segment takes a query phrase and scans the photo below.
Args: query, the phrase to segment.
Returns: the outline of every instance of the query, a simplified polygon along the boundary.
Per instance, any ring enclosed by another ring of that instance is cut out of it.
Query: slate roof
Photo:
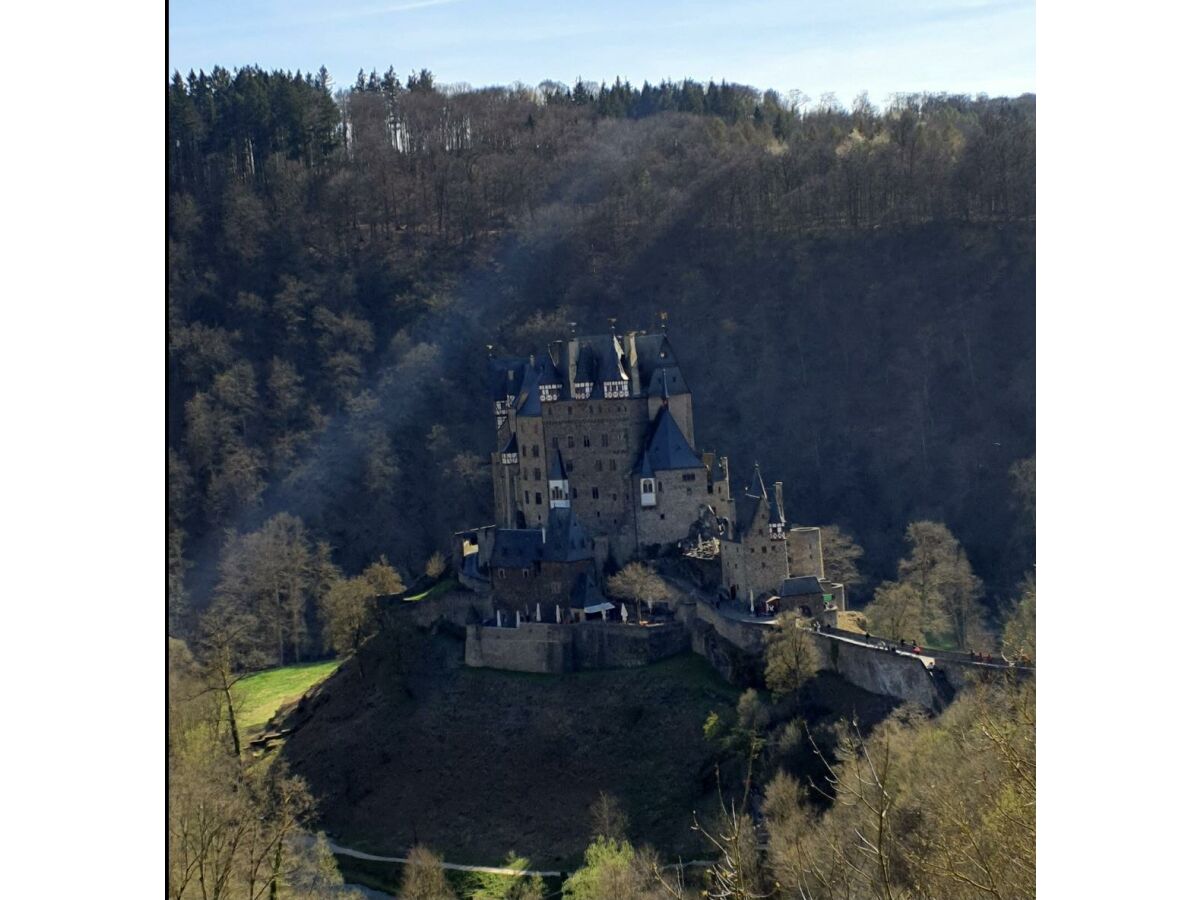
[[[560,449],[554,448],[550,461],[548,476],[548,481],[563,481],[567,480],[567,476]]]
[[[670,412],[668,405],[664,404],[660,409],[652,426],[651,432],[637,469],[644,477],[650,477],[648,473],[671,470],[698,468],[703,468],[703,464],[692,449]]]
[[[817,576],[806,576],[790,577],[783,580],[781,587],[781,596],[786,597],[804,595],[823,594],[824,590]]]
[[[561,386],[564,381],[550,353],[544,352],[537,358],[536,367],[538,373],[537,384],[541,386]]]
[[[665,367],[677,367],[678,363],[665,333],[657,332],[635,336],[634,343],[638,362],[639,376],[644,384],[649,381],[655,369]]]
[[[542,554],[542,533],[540,529],[497,529],[493,549],[487,564],[504,568],[527,568],[540,559]]]
[[[509,440],[501,452],[504,454],[516,454],[519,452],[517,439],[515,433],[510,435]]]
[[[592,540],[570,507],[551,509],[546,526],[545,542],[542,548],[542,558],[549,561],[564,562],[573,562],[591,559],[593,555]]]
[[[616,335],[611,335],[597,345],[596,349],[600,357],[599,371],[597,380],[601,382],[609,382],[628,381],[628,376],[623,365],[624,354]]]
[[[737,536],[739,540],[749,533],[759,510],[763,504],[769,504],[769,496],[758,465],[756,464],[751,481],[744,494],[735,495],[736,524]]]
[[[571,586],[569,598],[570,605],[573,609],[600,611],[613,608],[612,604],[604,597],[597,584],[594,576],[590,571],[578,575]]]
[[[644,380],[642,386],[647,396],[660,396],[664,395],[689,393],[690,390],[683,378],[680,368],[676,366],[653,369],[648,382]]]
[[[494,358],[489,360],[489,380],[492,391],[492,399],[496,401],[505,401],[510,394],[515,395],[524,376],[524,372],[527,362],[519,358]],[[508,373],[513,372],[511,380]]]
[[[590,344],[581,343],[577,355],[573,383],[585,385],[594,384],[597,380],[597,372],[598,366],[595,352]]]
[[[514,401],[517,416],[541,416],[540,393],[538,389],[539,374],[535,366],[530,365],[525,368],[523,381]]]

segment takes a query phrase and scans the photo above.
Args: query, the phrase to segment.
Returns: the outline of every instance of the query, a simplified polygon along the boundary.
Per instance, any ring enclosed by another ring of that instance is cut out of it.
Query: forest
[[[695,397],[698,444],[730,457],[736,489],[759,461],[769,480],[784,480],[790,520],[838,527],[864,549],[856,607],[897,570],[911,521],[944,522],[969,557],[993,617],[1017,597],[1033,560],[1035,99],[901,94],[878,106],[862,95],[850,105],[724,83],[556,84],[477,89],[439,85],[431,72],[363,74],[349,90],[331,93],[328,74],[216,68],[172,77],[167,90],[169,587],[171,635],[190,637],[213,598],[254,582],[276,608],[268,640],[280,662],[323,652],[317,603],[334,585],[363,584],[370,566],[410,585],[447,550],[451,532],[490,520],[487,456],[492,442],[484,375],[487,347],[523,355],[569,329],[652,328],[663,311]],[[263,572],[261,556],[290,561]]]
[[[920,94],[842,103],[724,83],[524,85],[483,89],[439,84],[430,71],[363,73],[349,89],[333,92],[328,74],[217,68],[172,76],[167,87],[168,497],[168,887],[171,897],[350,897],[320,826],[319,799],[305,779],[242,744],[237,691],[250,672],[335,653],[344,660],[337,683],[372,691],[381,595],[443,587],[451,532],[489,521],[491,425],[484,368],[488,350],[523,355],[569,330],[650,329],[665,319],[695,399],[697,443],[731,458],[736,489],[759,462],[768,480],[784,481],[790,521],[823,526],[829,564],[876,635],[918,637],[1034,657],[1034,450],[1035,99]],[[733,714],[709,716],[702,733],[731,788],[719,819],[696,820],[716,861],[699,876],[708,897],[1023,897],[1033,893],[1035,784],[1033,683],[1000,680],[966,691],[937,718],[904,706],[870,729],[856,720],[814,735],[804,704],[817,675],[807,632],[785,627],[769,641],[762,690],[747,689]],[[561,892],[576,899],[696,896],[650,847],[633,848],[625,810],[602,793],[592,811],[592,842]],[[400,895],[445,898],[453,894],[433,848],[413,848]],[[545,887],[536,879],[463,896],[541,897]],[[822,753],[820,782],[801,782],[810,752]]]

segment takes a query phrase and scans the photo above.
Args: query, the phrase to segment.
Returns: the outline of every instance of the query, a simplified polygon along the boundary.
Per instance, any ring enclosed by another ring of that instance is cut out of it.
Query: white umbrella
[[[628,610],[626,604],[622,603],[621,610],[621,617],[623,622],[627,623],[629,617],[628,614]]]
[[[515,627],[519,628],[521,621],[520,616],[520,612],[518,609],[515,613]]]
[[[540,623],[542,620],[540,604],[541,602],[537,603],[535,608],[536,614],[536,621]]]
[[[496,608],[495,613],[496,623],[497,627],[502,627],[502,622],[500,609]]]
[[[557,623],[561,624],[562,620],[561,607],[556,604],[555,606],[556,620]]]

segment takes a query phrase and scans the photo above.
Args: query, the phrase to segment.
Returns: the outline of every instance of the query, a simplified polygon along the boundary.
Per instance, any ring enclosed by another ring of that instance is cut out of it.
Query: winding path
[[[567,878],[571,871],[523,869],[481,866],[444,862],[439,864],[442,869],[467,872],[475,872],[513,876],[535,876],[559,878]],[[333,854],[369,861],[408,864],[409,859],[405,857],[375,855],[337,844],[326,837],[326,843]],[[663,865],[661,869],[676,869],[694,867],[706,867],[714,864],[715,860],[694,860],[690,861]]]

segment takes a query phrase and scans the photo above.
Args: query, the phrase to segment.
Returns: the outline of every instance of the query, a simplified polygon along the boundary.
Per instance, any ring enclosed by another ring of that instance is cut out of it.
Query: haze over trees
[[[862,97],[850,107],[726,83],[445,89],[429,73],[365,75],[348,91],[331,95],[326,75],[217,69],[173,77],[168,85],[170,600],[176,631],[188,630],[219,588],[252,593],[277,657],[289,661],[317,643],[311,583],[269,584],[271,574],[221,560],[244,552],[237,541],[282,513],[300,520],[307,539],[283,519],[271,540],[315,566],[320,552],[349,574],[386,552],[402,573],[417,573],[453,531],[487,519],[486,454],[491,445],[482,360],[485,344],[521,354],[579,321],[582,327],[646,327],[665,309],[698,407],[697,442],[730,455],[738,488],[755,458],[786,485],[793,519],[839,523],[867,550],[858,563],[868,590],[890,571],[903,550],[895,522],[941,520],[960,538],[991,598],[1009,595],[1032,561],[1032,528],[1010,494],[1008,468],[1033,448],[1033,328],[1034,100],[903,95],[877,107]]]

